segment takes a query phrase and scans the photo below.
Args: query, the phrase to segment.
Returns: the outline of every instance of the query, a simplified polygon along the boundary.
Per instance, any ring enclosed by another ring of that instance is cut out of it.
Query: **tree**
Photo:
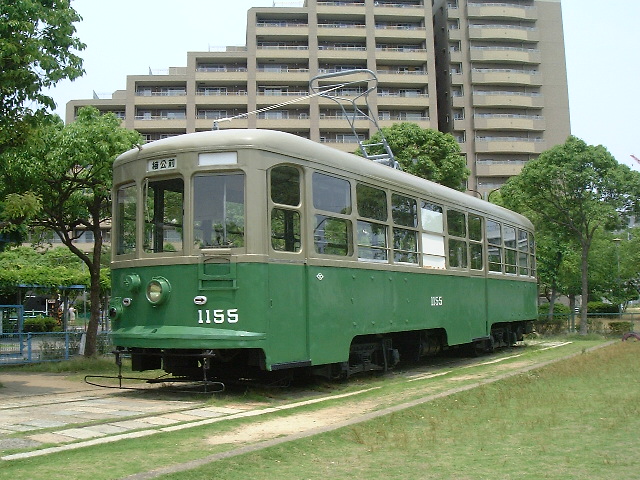
[[[431,129],[423,129],[416,124],[407,122],[393,124],[391,127],[385,127],[381,129],[396,159],[404,171],[460,191],[464,191],[466,187],[466,181],[470,173],[466,166],[466,162],[454,137],[450,134]],[[379,132],[374,135],[365,144],[381,143],[381,136]],[[368,151],[373,154],[383,154],[383,146],[370,147]],[[363,155],[358,150],[356,154]]]
[[[63,79],[75,79],[83,74],[82,60],[73,52],[83,50],[85,46],[74,34],[76,30],[73,24],[82,19],[70,5],[70,0],[15,0],[0,2],[0,152],[9,145],[22,141],[26,134],[36,128],[44,112],[55,107],[53,99],[43,93],[43,89],[50,87]]]
[[[42,210],[31,222],[31,226],[53,231],[69,249],[85,263],[89,270],[90,282],[91,317],[88,325],[85,355],[90,356],[95,354],[96,338],[100,317],[100,301],[101,283],[100,268],[103,245],[102,227],[111,214],[111,204],[112,164],[117,156],[142,140],[139,134],[121,127],[119,118],[112,114],[102,115],[94,106],[81,109],[75,122],[63,127],[60,122],[45,124],[29,141],[23,148],[13,148],[0,155],[0,174],[4,181],[4,194],[31,192],[42,199]],[[94,244],[93,253],[85,253],[73,242],[84,231],[93,232]]]
[[[537,218],[556,229],[562,230],[568,239],[573,239],[580,248],[582,309],[580,333],[587,334],[587,306],[589,288],[588,277],[588,261],[594,235],[601,229],[610,230],[620,227],[626,216],[639,211],[640,174],[616,162],[615,158],[602,146],[590,146],[578,138],[570,136],[565,143],[544,152],[536,159],[526,164],[520,175],[510,178],[501,189],[503,199],[507,207],[520,211],[536,212]]]

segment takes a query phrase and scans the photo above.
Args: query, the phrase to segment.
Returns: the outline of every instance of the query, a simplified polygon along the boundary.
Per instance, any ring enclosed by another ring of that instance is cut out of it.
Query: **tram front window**
[[[183,210],[184,188],[182,179],[176,178],[148,182],[145,187],[144,219],[145,225],[144,250],[148,253],[173,252],[182,250],[183,234]]]
[[[244,174],[227,174],[199,175],[194,178],[194,240],[197,247],[204,248],[235,248],[244,246],[245,218]]]

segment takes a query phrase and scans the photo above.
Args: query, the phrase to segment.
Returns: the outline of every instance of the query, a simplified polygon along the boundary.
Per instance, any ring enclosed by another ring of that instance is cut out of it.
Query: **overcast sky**
[[[92,0],[72,0],[72,4],[84,20],[77,24],[78,36],[88,47],[80,54],[84,61],[85,75],[74,82],[61,82],[51,93],[58,106],[56,112],[64,119],[66,103],[70,100],[92,98],[93,92],[105,95],[126,87],[126,75],[148,74],[149,69],[164,69],[174,66],[186,66],[186,51],[203,51],[228,45],[244,45],[246,34],[246,11],[253,6],[273,6],[273,0],[183,0],[179,2],[160,0],[111,0],[107,2]],[[622,163],[640,171],[640,165],[631,158],[632,153],[640,157],[640,0],[562,0],[572,134],[593,145],[602,144]],[[276,4],[298,5],[302,2],[277,1]]]

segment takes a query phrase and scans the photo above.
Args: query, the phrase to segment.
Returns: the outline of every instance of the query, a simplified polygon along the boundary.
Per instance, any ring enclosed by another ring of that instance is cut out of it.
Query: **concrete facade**
[[[114,92],[111,97],[72,101],[67,104],[66,119],[71,122],[81,106],[92,105],[120,116],[125,127],[138,130],[149,141],[179,134],[211,129],[216,119],[244,114],[275,105],[287,104],[218,125],[222,128],[267,128],[290,132],[347,151],[356,151],[358,139],[366,139],[376,131],[372,123],[365,119],[355,120],[356,139],[337,104],[328,99],[316,97],[293,103],[288,102],[309,94],[309,80],[316,75],[360,68],[372,70],[378,78],[377,94],[370,96],[369,112],[383,127],[404,121],[452,133],[460,144],[472,174],[467,188],[479,196],[499,187],[509,176],[517,174],[526,162],[552,146],[563,143],[570,132],[567,85],[560,0],[507,0],[502,3],[479,0],[364,0],[321,1],[308,0],[300,7],[283,6],[249,9],[247,16],[247,41],[245,46],[226,46],[223,51],[187,52],[187,67],[171,67],[167,71],[127,77],[126,89]],[[361,92],[348,86],[339,93],[347,97]]]

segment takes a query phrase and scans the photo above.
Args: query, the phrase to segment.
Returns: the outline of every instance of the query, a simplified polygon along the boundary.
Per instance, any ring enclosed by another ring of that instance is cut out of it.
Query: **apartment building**
[[[375,133],[375,126],[365,118],[356,118],[353,133],[338,104],[327,98],[314,97],[292,102],[308,95],[310,79],[318,75],[362,68],[372,70],[378,78],[377,90],[370,95],[367,114],[376,118],[381,127],[404,121],[455,134],[472,172],[468,188],[473,194],[488,194],[541,152],[565,140],[570,131],[560,0],[508,0],[498,3],[481,0],[307,0],[299,5],[252,8],[247,13],[247,45],[225,47],[216,51],[188,52],[186,66],[127,78],[126,89],[114,92],[111,97],[70,101],[67,106],[67,121],[72,120],[81,106],[92,105],[120,116],[125,127],[137,130],[150,142],[168,136],[212,129],[214,122],[224,118],[239,117],[218,124],[219,128],[265,128],[285,131],[347,151],[357,150],[357,142]],[[347,98],[362,94],[364,86],[347,85],[335,93]],[[357,105],[366,110],[363,101]]]

